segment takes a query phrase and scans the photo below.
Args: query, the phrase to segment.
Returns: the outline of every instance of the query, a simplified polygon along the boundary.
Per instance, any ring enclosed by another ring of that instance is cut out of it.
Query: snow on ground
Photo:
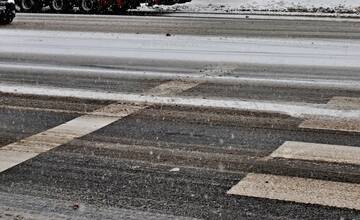
[[[315,12],[338,13],[360,13],[360,0],[219,0],[192,0],[192,2],[184,4],[179,4],[171,6],[155,6],[155,10],[190,12],[200,12],[211,13],[215,12],[220,13],[237,13],[249,11],[263,11],[286,12]]]

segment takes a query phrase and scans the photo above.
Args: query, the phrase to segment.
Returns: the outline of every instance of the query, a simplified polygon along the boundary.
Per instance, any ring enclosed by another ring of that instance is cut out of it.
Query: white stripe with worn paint
[[[340,117],[334,118],[316,118],[308,119],[303,122],[298,126],[301,128],[311,129],[326,130],[340,131],[353,132],[360,132],[360,116],[358,117],[345,119],[347,118],[338,118]]]
[[[320,180],[294,177],[280,176],[264,174],[260,174],[250,173],[236,185],[231,188],[227,193],[233,195],[262,198],[286,201],[309,204],[314,204],[333,207],[355,209],[360,211],[360,184],[355,184]]]
[[[48,151],[54,148],[67,143],[76,138],[86,135],[110,124],[116,121],[122,117],[97,116],[95,115],[86,115],[74,119],[68,122],[43,132],[34,135],[19,141],[0,148],[0,173],[10,168],[36,156],[40,154]]]
[[[328,105],[335,106],[339,107],[346,108],[360,109],[360,98],[358,97],[346,97],[334,96],[328,103]]]
[[[42,153],[46,152],[71,141],[100,129],[122,118],[140,111],[148,107],[148,105],[140,104],[113,104],[106,106],[99,109],[90,114],[81,116],[58,126],[16,142],[0,148],[0,173],[8,169],[34,157]],[[150,90],[149,93],[155,95],[165,95],[172,94],[184,91],[198,85],[197,83],[184,82],[180,81],[172,81],[160,85]]]
[[[271,158],[281,158],[302,160],[313,161],[320,161],[338,163],[352,164],[356,165],[360,165],[360,147],[350,146],[333,145],[312,143],[300,142],[287,141],[270,155]]]
[[[298,126],[301,128],[313,129],[326,130],[340,131],[353,132],[360,132],[360,115],[354,118],[348,119],[342,118],[344,117],[324,118],[320,117],[307,119]],[[343,109],[345,111],[349,110],[360,111],[360,98],[352,97],[333,97],[327,104],[328,107],[331,108]]]
[[[113,93],[98,91],[76,89],[64,88],[59,89],[55,87],[26,86],[22,85],[0,83],[0,92],[6,93],[39,95],[61,97],[71,97],[83,99],[105,100],[141,103],[149,104],[172,105],[180,105],[194,107],[217,108],[240,110],[263,111],[286,114],[295,117],[306,117],[313,116],[347,118],[351,119],[360,118],[360,110],[347,110],[328,108],[328,105],[321,105],[300,103],[278,102],[270,102],[255,100],[248,100],[228,99],[230,100],[219,99],[183,97],[166,96],[151,95],[132,94],[122,93]]]

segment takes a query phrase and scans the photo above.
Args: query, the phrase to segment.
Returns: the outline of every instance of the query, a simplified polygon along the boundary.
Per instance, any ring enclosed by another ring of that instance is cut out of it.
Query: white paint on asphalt
[[[360,165],[360,147],[351,146],[347,146],[333,145],[313,143],[299,142],[287,141],[270,155],[271,158],[281,158],[301,160],[314,161],[320,161],[338,163],[352,164],[356,165]]]
[[[86,115],[74,119],[64,124],[60,125],[56,127],[40,133],[29,137],[19,141],[0,148],[0,157],[5,157],[6,155],[8,159],[0,163],[0,172],[4,171],[12,167],[36,156],[47,151],[64,144],[69,142],[74,139],[85,135],[97,130],[119,119],[115,117],[97,116],[92,116]]]
[[[328,75],[318,76],[316,77],[307,75],[299,76],[295,76],[292,72],[281,77],[268,73],[268,77],[260,77],[255,75],[251,75],[251,72],[246,72],[232,73],[232,75],[218,75],[223,73],[224,69],[220,69],[217,73],[215,68],[210,74],[192,73],[176,73],[149,71],[142,71],[124,70],[96,67],[72,66],[65,66],[37,64],[11,63],[0,63],[0,71],[3,72],[16,74],[18,72],[31,74],[35,72],[39,75],[44,74],[51,74],[65,76],[69,76],[74,75],[86,77],[90,76],[122,78],[131,79],[154,80],[178,80],[205,83],[217,83],[234,85],[242,83],[262,85],[273,86],[290,86],[296,88],[315,88],[338,89],[346,89],[356,91],[360,90],[360,74],[357,76],[359,80],[354,80],[355,75],[352,75],[350,79],[343,75],[339,75],[336,79],[328,79]],[[237,69],[234,66],[232,70]]]
[[[70,121],[48,130],[34,135],[19,141],[0,148],[0,173],[8,169],[34,157],[42,153],[46,152],[64,144],[102,128],[120,119],[146,108],[148,106],[140,104],[136,105],[126,104],[111,104],[95,111],[91,114],[81,116]],[[197,85],[192,83],[186,83],[179,81],[175,81],[171,82],[168,82],[150,90],[148,94],[155,95],[164,95],[168,94],[172,95],[178,92],[181,92]]]
[[[301,128],[311,129],[326,130],[340,131],[353,132],[360,132],[360,114],[358,117],[354,117],[353,119],[348,118],[348,119],[341,118],[334,117],[336,118],[318,118],[308,119],[303,122],[298,126]],[[356,111],[360,111],[358,110],[353,110]]]
[[[310,104],[286,102],[273,102],[257,100],[221,99],[199,98],[168,96],[145,95],[139,94],[115,93],[96,91],[64,88],[60,89],[55,87],[26,86],[21,85],[0,83],[0,92],[18,94],[25,94],[60,97],[71,97],[83,99],[105,100],[125,102],[164,105],[180,105],[194,107],[217,108],[240,110],[262,111],[286,114],[295,117],[302,117],[307,118],[311,116],[322,117],[330,117],[342,119],[347,119],[351,120],[360,118],[360,110],[347,110],[331,108],[327,105],[319,104]]]
[[[328,103],[328,105],[337,106],[341,106],[343,108],[360,109],[360,98],[356,97],[343,97],[335,96],[337,97],[333,97]]]
[[[193,88],[200,84],[195,82],[175,81],[169,81],[171,82],[164,83],[152,89],[150,89],[147,93],[146,91],[146,95],[151,96],[153,95],[158,96],[168,96],[175,95],[192,88]]]
[[[39,154],[28,152],[22,152],[10,150],[1,149],[0,147],[0,172],[2,172],[6,170],[10,167],[16,166],[18,164],[22,162],[30,159],[38,155]]]
[[[140,59],[183,61],[216,62],[293,65],[306,66],[347,67],[360,67],[360,40],[290,39],[243,38],[191,36],[177,36],[167,37],[163,35],[103,33],[95,32],[38,31],[28,30],[16,30],[0,29],[0,36],[2,41],[0,49],[0,53],[24,54],[29,55],[60,55],[78,57],[127,58]]]
[[[311,118],[306,120],[299,125],[300,128],[314,129],[329,130],[339,131],[354,132],[360,132],[360,115],[357,117],[352,119],[336,118]],[[360,111],[360,99],[352,97],[334,97],[326,104],[331,108],[340,108],[346,110],[351,110]]]
[[[232,195],[252,197],[263,198],[286,201],[309,204],[314,204],[342,208],[346,208],[360,210],[360,185],[348,183],[327,181],[312,179],[292,177],[250,173],[236,185],[231,188],[227,193]]]

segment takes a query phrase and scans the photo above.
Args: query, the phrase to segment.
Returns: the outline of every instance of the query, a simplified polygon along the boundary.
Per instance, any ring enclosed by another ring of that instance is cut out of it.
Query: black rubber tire
[[[13,19],[14,18],[10,18],[6,19],[0,20],[0,25],[7,25],[11,23],[12,23]]]
[[[125,5],[125,6],[121,8],[114,6],[113,9],[113,13],[116,14],[122,14],[126,13],[129,8],[129,7]]]
[[[98,2],[97,0],[80,0],[79,3],[79,8],[82,13],[89,14],[97,13],[99,11],[99,7]]]
[[[52,11],[53,12],[57,13],[68,12],[72,9],[71,5],[69,4],[69,0],[50,0],[49,5]]]
[[[39,12],[42,8],[42,3],[38,0],[18,0],[18,6],[20,7],[20,11],[23,12]]]

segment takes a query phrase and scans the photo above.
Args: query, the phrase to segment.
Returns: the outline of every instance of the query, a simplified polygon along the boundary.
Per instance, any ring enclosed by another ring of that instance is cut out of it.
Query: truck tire
[[[118,14],[122,14],[126,13],[129,8],[130,7],[125,6],[121,7],[118,7],[114,6],[113,9],[113,13]]]
[[[70,6],[72,5],[70,5],[68,0],[50,0],[49,5],[52,11],[56,13],[66,12],[70,11],[72,7]]]
[[[79,3],[79,8],[82,13],[84,13],[89,14],[98,12],[99,8],[97,0],[80,0]]]
[[[4,19],[0,20],[0,25],[7,25],[11,23],[12,23],[13,19],[14,18],[6,18],[8,19]]]
[[[131,1],[125,0],[114,0],[113,2],[112,9],[113,13],[118,14],[124,14],[127,10],[131,8],[131,4],[128,3]]]
[[[41,10],[42,8],[42,3],[41,3],[37,0],[18,0],[18,6],[20,7],[20,11],[25,12],[37,12]]]

